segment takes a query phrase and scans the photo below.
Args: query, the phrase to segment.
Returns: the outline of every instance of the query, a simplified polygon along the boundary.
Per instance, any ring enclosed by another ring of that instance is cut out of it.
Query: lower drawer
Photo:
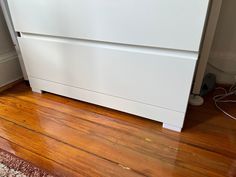
[[[19,38],[19,41],[25,63],[27,67],[28,73],[31,78],[39,79],[86,90],[144,104],[168,109],[179,112],[185,112],[187,104],[193,76],[197,55],[191,53],[132,46],[93,42],[69,39],[64,39],[35,36],[26,36]]]

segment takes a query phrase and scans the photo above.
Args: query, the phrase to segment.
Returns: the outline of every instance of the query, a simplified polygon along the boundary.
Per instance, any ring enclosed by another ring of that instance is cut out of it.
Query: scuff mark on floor
[[[120,167],[126,170],[132,170],[130,168],[121,164],[119,164]]]

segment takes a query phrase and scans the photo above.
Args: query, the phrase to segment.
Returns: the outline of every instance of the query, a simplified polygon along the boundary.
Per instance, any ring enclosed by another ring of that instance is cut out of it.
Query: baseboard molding
[[[235,73],[236,75],[236,68],[235,70],[236,60],[236,56],[232,54],[222,53],[218,53],[218,56],[217,53],[214,54],[212,54],[209,59],[209,63],[220,70],[222,70],[227,73]]]
[[[236,72],[235,66],[236,64],[236,58],[235,60],[236,55],[234,53],[218,52],[212,52],[210,57],[209,59],[209,63],[207,67],[206,73],[212,73],[216,75],[216,80],[218,84],[233,84],[235,81],[234,76],[235,78]]]
[[[17,53],[13,50],[10,51],[2,53],[0,53],[0,63],[3,63],[8,61],[11,60],[17,59]]]
[[[234,52],[230,52],[222,51],[224,52],[220,51],[222,52],[216,51],[212,51],[210,55],[210,59],[214,59],[223,60],[221,59],[230,60],[235,60],[236,56],[236,53]]]
[[[6,83],[6,85],[2,86],[0,86],[0,92],[2,92],[18,84],[19,83],[23,82],[25,80],[22,78],[18,78],[18,79],[8,82],[10,83]]]
[[[15,51],[13,50],[6,52],[0,54],[0,76],[1,74],[0,81],[0,88],[6,88],[4,87],[10,84],[13,83],[18,80],[23,78],[23,77],[19,62],[18,57]]]

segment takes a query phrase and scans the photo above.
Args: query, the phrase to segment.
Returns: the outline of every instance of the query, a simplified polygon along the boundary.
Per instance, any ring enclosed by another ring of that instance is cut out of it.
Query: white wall
[[[219,20],[216,31],[215,37],[212,48],[210,56],[209,62],[219,69],[232,74],[230,75],[216,69],[210,65],[208,65],[207,72],[211,72],[217,75],[217,82],[220,83],[227,83],[229,84],[234,82],[234,78],[233,74],[236,75],[236,1],[234,0],[223,0],[221,12]]]
[[[21,78],[22,78],[22,74],[17,56],[17,55],[10,37],[10,35],[7,28],[1,8],[0,9],[0,87],[1,87],[10,83]]]
[[[8,30],[6,26],[5,19],[4,21],[3,14],[1,8],[0,9],[0,54],[7,52],[10,50],[13,50],[14,48],[13,44],[10,37]]]

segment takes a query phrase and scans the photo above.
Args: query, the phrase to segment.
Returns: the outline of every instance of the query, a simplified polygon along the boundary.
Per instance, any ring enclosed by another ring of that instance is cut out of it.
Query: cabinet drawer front
[[[154,51],[147,49],[133,47],[120,45],[112,45],[97,43],[83,42],[52,39],[53,40],[32,37],[28,38],[18,38],[22,51],[23,57],[27,66],[30,77],[37,78],[62,84],[69,86],[76,87],[108,95],[155,106],[167,108],[181,112],[185,111],[193,75],[196,59],[191,57],[174,55],[163,52]]]
[[[47,35],[86,39],[91,40],[103,41],[156,47],[178,49],[183,50],[198,51],[208,6],[208,0],[59,0],[40,0],[36,1],[28,0],[8,0],[15,28],[18,31],[30,33],[35,33]]]

